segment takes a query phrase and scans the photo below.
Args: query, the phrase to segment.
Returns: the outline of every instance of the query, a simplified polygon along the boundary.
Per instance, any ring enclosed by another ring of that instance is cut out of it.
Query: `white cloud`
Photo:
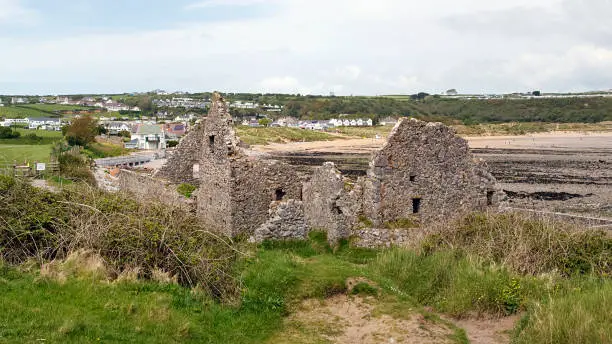
[[[268,0],[205,0],[203,1],[197,2],[190,4],[185,7],[186,9],[207,8],[213,7],[232,6],[248,6],[270,2],[272,1]]]
[[[276,10],[263,17],[238,20],[195,23],[171,29],[115,34],[84,35],[45,39],[28,38],[14,39],[0,31],[0,46],[7,47],[0,56],[0,88],[10,90],[8,85],[27,84],[38,91],[37,84],[45,92],[59,92],[72,85],[86,85],[92,89],[82,90],[75,86],[68,91],[94,91],[107,92],[161,88],[168,89],[306,93],[368,94],[438,92],[453,88],[467,92],[507,92],[532,88],[574,90],[597,88],[612,78],[609,53],[612,48],[612,22],[599,20],[589,22],[589,13],[608,9],[606,0],[593,0],[598,6],[582,6],[579,12],[569,0],[542,0],[534,7],[531,0],[499,1],[482,0],[409,2],[400,0],[209,0],[191,5],[195,7],[261,5],[273,4]],[[0,5],[20,4],[14,0],[0,0]],[[601,13],[591,13],[598,18],[606,17]]]
[[[34,11],[26,7],[22,4],[20,0],[0,0],[0,24],[7,23],[32,24],[38,19],[38,14]]]

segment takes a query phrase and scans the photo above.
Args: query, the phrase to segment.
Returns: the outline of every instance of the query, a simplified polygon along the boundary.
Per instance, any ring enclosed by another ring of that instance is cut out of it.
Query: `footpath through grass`
[[[324,233],[312,233],[308,242],[267,242],[260,246],[236,266],[236,277],[242,286],[239,298],[232,302],[218,302],[199,289],[192,290],[173,284],[132,280],[109,282],[90,273],[76,273],[63,269],[66,279],[41,275],[35,269],[25,273],[5,266],[0,272],[0,342],[31,341],[41,340],[72,343],[96,341],[107,342],[163,343],[179,341],[189,343],[262,343],[285,331],[283,318],[297,309],[302,300],[313,298],[323,299],[347,292],[346,280],[350,277],[365,277],[374,284],[360,287],[366,295],[377,295],[372,289],[381,289],[375,300],[379,313],[402,317],[413,312],[423,312],[422,306],[430,306],[437,312],[458,316],[476,313],[502,315],[526,312],[524,319],[518,324],[513,337],[518,343],[610,343],[612,339],[612,314],[606,311],[612,308],[612,282],[608,279],[588,275],[566,279],[552,275],[534,277],[517,275],[498,265],[487,263],[455,251],[421,254],[403,248],[381,251],[352,248],[345,244],[333,250],[326,244]],[[448,339],[459,343],[468,342],[460,330]],[[312,329],[301,329],[312,335]]]

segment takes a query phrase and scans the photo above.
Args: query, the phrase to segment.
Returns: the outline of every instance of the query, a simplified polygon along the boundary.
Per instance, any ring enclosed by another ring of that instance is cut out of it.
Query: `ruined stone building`
[[[294,166],[251,151],[242,144],[233,129],[233,124],[225,102],[218,95],[213,101],[208,117],[182,140],[157,176],[178,184],[186,182],[199,186],[195,194],[198,217],[211,229],[234,236],[244,236],[259,240],[270,238],[303,238],[312,229],[327,231],[330,242],[349,237],[359,220],[366,219],[372,226],[380,228],[391,222],[408,222],[425,225],[457,217],[474,210],[484,210],[498,205],[502,194],[483,162],[473,160],[466,141],[455,134],[454,130],[439,123],[428,123],[412,119],[404,119],[395,126],[385,146],[374,154],[366,175],[356,180],[344,177],[332,163],[326,163],[308,173],[299,173]]]
[[[301,200],[302,186],[302,179],[289,164],[273,160],[259,159],[242,146],[233,129],[232,120],[225,102],[218,97],[213,102],[208,116],[205,121],[182,141],[177,148],[175,153],[161,170],[158,176],[167,178],[176,183],[189,182],[200,187],[195,194],[197,201],[197,213],[201,220],[210,228],[233,236],[250,235],[260,226],[268,220],[271,202],[278,202],[289,199]]]

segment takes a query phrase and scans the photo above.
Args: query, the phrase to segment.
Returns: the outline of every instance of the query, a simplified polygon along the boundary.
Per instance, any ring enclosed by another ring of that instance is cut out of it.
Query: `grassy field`
[[[42,145],[22,145],[0,144],[0,164],[12,164],[15,160],[19,163],[26,162],[32,162],[36,161],[43,162],[48,162],[52,144]]]
[[[393,128],[393,125],[387,125],[385,126],[361,127],[342,127],[335,129],[340,133],[344,135],[355,137],[364,138],[372,138],[378,135],[384,137],[388,136],[388,135]]]
[[[65,111],[84,110],[93,109],[93,108],[85,106],[68,105],[56,104],[30,104],[26,105],[21,106],[23,107],[39,110],[45,112]]]
[[[257,128],[242,126],[236,127],[236,132],[242,141],[248,144],[253,145],[275,143],[293,142],[326,141],[340,139],[342,139],[342,137],[332,135],[324,132],[300,129],[298,128]]]
[[[17,106],[5,106],[0,108],[0,117],[11,118],[30,118],[45,117],[49,117],[50,114],[36,109]]]
[[[30,134],[35,134],[40,137],[46,138],[57,139],[61,139],[63,136],[61,131],[36,130],[25,129],[21,128],[17,128],[16,131],[21,132],[19,133],[23,136]]]

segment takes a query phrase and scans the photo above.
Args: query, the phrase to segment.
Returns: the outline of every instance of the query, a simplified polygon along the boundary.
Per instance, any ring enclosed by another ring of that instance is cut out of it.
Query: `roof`
[[[137,134],[148,135],[161,134],[162,132],[160,126],[156,125],[141,124],[137,129],[136,132]]]

